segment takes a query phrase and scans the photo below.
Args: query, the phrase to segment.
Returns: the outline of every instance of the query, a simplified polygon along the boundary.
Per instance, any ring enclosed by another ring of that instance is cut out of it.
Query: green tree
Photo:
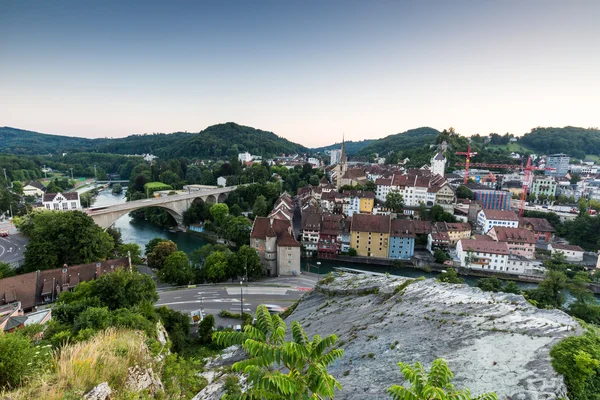
[[[386,196],[385,204],[384,204],[386,208],[393,210],[395,212],[400,212],[404,206],[402,193],[401,195],[398,191],[390,191]]]
[[[234,278],[238,276],[243,276],[247,273],[248,279],[260,279],[263,275],[263,268],[260,262],[260,259],[256,251],[248,245],[243,245],[235,254],[234,252],[230,260],[230,269],[232,272],[229,277]]]
[[[353,257],[356,256],[357,256],[357,250],[353,248],[349,248],[348,255]]]
[[[123,188],[121,184],[117,183],[112,185],[112,193],[117,194],[121,194],[123,192]]]
[[[495,277],[490,277],[492,278],[487,278],[479,279],[477,282],[477,287],[485,291],[498,292],[502,291],[502,288],[503,284],[501,280]]]
[[[214,316],[211,314],[207,314],[198,325],[198,329],[197,334],[198,334],[198,338],[201,344],[206,345],[210,344],[212,341],[212,336],[215,323]]]
[[[158,300],[158,296],[155,283],[150,275],[131,272],[122,269],[112,273],[103,275],[98,279],[91,282],[89,286],[80,284],[76,286],[73,292],[62,292],[57,303],[68,303],[81,300],[87,297],[94,297],[98,298],[101,304],[107,307],[111,310],[115,310],[121,308],[130,308],[145,303],[153,303]]]
[[[434,256],[436,263],[442,264],[446,261],[451,259],[449,255],[444,251],[441,249],[436,249],[434,253]]]
[[[201,178],[202,172],[198,166],[194,165],[190,165],[187,170],[185,176],[185,180],[186,180],[188,184],[197,184],[200,182]]]
[[[21,384],[26,378],[36,373],[40,367],[40,363],[35,360],[43,357],[36,357],[36,352],[40,352],[25,335],[4,333],[0,335],[0,352],[1,356],[0,369],[0,388],[9,389],[14,388]]]
[[[163,282],[179,285],[184,285],[189,283],[192,278],[192,274],[188,257],[183,251],[178,251],[169,255],[165,260],[163,267],[158,272],[158,278]]]
[[[31,224],[24,232],[30,238],[25,255],[25,263],[24,270],[28,272],[61,267],[63,264],[74,265],[89,263],[107,259],[110,255],[114,247],[114,242],[108,233],[104,232],[102,228],[95,224],[91,217],[79,211],[63,212],[56,212],[46,211],[34,213],[32,217]]]
[[[438,277],[438,281],[448,283],[456,284],[460,284],[464,283],[464,280],[458,276],[456,272],[453,268],[449,268],[446,272],[442,272]]]
[[[157,244],[152,251],[147,257],[148,261],[148,267],[155,269],[160,269],[163,267],[164,263],[168,256],[178,251],[177,245],[173,242],[169,240],[165,241],[162,241]]]
[[[256,199],[253,206],[253,213],[255,217],[266,217],[268,212],[266,198],[261,195],[256,198]]]
[[[234,242],[238,246],[248,244],[252,225],[249,220],[245,217],[241,216],[237,217],[228,216],[225,220],[226,221],[225,226],[222,230],[223,231],[223,235],[226,239]]]
[[[12,184],[12,191],[17,194],[19,195],[23,195],[23,184],[19,181],[13,181]]]
[[[464,185],[460,185],[456,190],[456,194],[457,198],[472,199],[473,199],[473,193],[468,187]]]
[[[521,290],[517,284],[513,281],[510,281],[506,283],[507,284],[503,287],[502,291],[506,293],[519,294],[521,294]]]
[[[227,273],[229,268],[228,263],[228,257],[225,252],[218,251],[213,253],[206,257],[203,269],[207,280],[214,283],[221,282],[227,279]]]
[[[141,255],[141,247],[134,243],[127,243],[125,244],[120,244],[115,251],[115,256],[119,258],[124,258],[130,256],[132,264],[139,265],[143,263]]]
[[[0,279],[1,279],[16,275],[15,271],[8,263],[0,262]]]
[[[151,239],[145,247],[145,251],[144,252],[146,256],[149,256],[154,249],[159,243],[167,241],[167,239],[157,237],[152,239]]]
[[[211,216],[214,222],[220,227],[222,226],[229,211],[229,207],[226,204],[222,203],[218,203],[220,204],[215,204],[211,206],[210,211]]]
[[[564,291],[567,286],[567,276],[562,272],[554,270],[546,271],[546,278],[539,284],[537,288],[525,291],[525,294],[527,298],[534,301],[538,308],[561,308],[565,301],[565,296]]]
[[[400,362],[398,364],[406,380],[410,383],[410,387],[398,385],[393,385],[387,390],[394,400],[485,400],[497,400],[498,396],[494,393],[488,393],[473,397],[468,389],[456,389],[451,382],[454,376],[444,359],[435,359],[428,374],[421,363],[417,362],[414,367],[408,364]]]
[[[256,309],[256,325],[246,324],[242,332],[218,332],[213,335],[213,341],[222,346],[240,344],[249,355],[249,359],[237,362],[232,366],[232,370],[246,373],[250,384],[245,398],[295,399],[307,399],[334,398],[335,389],[341,390],[341,386],[337,380],[327,372],[327,366],[343,356],[343,349],[332,349],[338,339],[334,334],[323,338],[316,334],[311,341],[298,321],[292,321],[292,342],[285,342],[287,326],[278,315],[271,315],[263,304]]]

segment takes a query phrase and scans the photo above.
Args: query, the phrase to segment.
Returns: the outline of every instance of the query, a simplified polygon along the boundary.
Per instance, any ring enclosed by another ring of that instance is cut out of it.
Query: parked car
[[[2,230],[4,231],[0,231],[0,237],[8,237],[9,235],[9,234],[8,230]]]

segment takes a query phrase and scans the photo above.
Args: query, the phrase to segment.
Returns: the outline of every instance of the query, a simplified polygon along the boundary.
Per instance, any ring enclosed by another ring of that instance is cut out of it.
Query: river
[[[121,231],[123,242],[128,243],[136,243],[143,249],[152,238],[159,237],[171,240],[177,244],[178,248],[188,254],[208,243],[198,236],[182,232],[174,233],[146,221],[136,220],[126,215],[116,221],[114,227]],[[355,263],[344,263],[334,260],[311,260],[302,260],[302,270],[306,271],[310,267],[310,272],[324,274],[332,271],[334,267],[345,267],[363,270],[383,273],[387,272],[393,275],[416,278],[422,276],[429,278],[437,277],[438,273],[425,271],[407,267],[397,268],[389,266],[378,266]],[[95,199],[94,206],[104,206],[125,203],[125,189],[122,194],[114,194],[109,190],[102,190]],[[470,277],[463,277],[466,283],[472,286],[476,284],[478,278]],[[516,282],[522,289],[538,286],[530,283]]]

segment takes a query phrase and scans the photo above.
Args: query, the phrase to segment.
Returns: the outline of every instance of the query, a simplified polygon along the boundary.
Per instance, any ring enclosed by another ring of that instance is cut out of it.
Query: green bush
[[[552,364],[556,372],[563,375],[568,389],[569,400],[597,400],[600,392],[600,335],[597,328],[589,328],[582,336],[573,336],[566,338],[552,348],[550,353],[552,360]]]
[[[189,336],[190,330],[190,317],[186,314],[173,310],[167,308],[164,306],[157,309],[157,312],[163,324],[169,335],[169,338],[172,344],[172,350],[175,352],[181,352]]]
[[[202,363],[194,358],[189,359],[181,357],[176,354],[172,354],[166,357],[161,376],[167,398],[172,399],[191,399],[207,385],[207,380],[197,374],[202,368]]]
[[[18,386],[28,377],[36,373],[47,360],[42,357],[43,353],[39,352],[39,348],[36,348],[28,338],[24,335],[11,333],[0,334],[0,388],[14,388]]]

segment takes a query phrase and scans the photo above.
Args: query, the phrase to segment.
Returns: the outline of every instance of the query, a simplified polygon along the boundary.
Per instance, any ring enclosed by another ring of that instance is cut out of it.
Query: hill
[[[90,139],[46,134],[7,127],[0,128],[0,152],[19,154],[53,154],[65,152],[94,152],[120,154],[132,154],[151,153],[163,158],[182,157],[226,157],[245,151],[258,155],[267,156],[282,154],[308,152],[307,148],[278,136],[273,133],[229,122],[212,126],[198,133],[178,132],[170,134],[158,133],[153,134],[133,135],[124,138],[108,139]]]
[[[369,144],[360,150],[360,154],[365,155],[376,153],[381,155],[385,155],[392,151],[402,151],[420,148],[426,145],[435,144],[437,136],[441,133],[437,130],[429,127],[420,127],[422,128],[413,129],[400,133],[388,136],[382,139],[374,140]]]
[[[345,144],[346,153],[350,155],[359,153],[363,148],[373,143],[377,139],[366,139],[361,141],[346,141]],[[323,152],[341,148],[341,143],[336,143],[331,145],[310,149],[314,152],[323,153]]]
[[[563,128],[548,127],[546,128],[536,128],[519,139],[519,143],[541,154],[564,153],[577,158],[585,158],[585,154],[600,155],[600,130],[596,129],[590,129],[568,126]]]

